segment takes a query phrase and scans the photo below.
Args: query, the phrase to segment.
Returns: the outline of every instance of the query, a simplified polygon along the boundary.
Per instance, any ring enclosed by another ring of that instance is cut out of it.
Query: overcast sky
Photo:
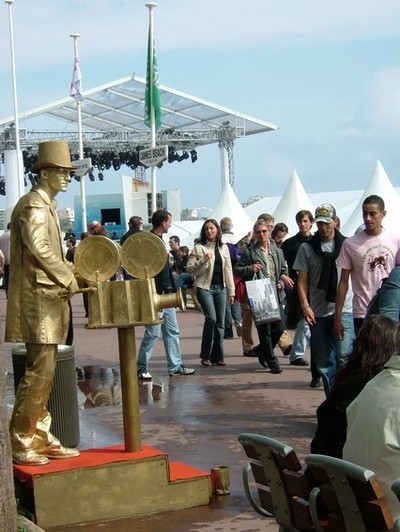
[[[379,158],[394,186],[400,186],[400,2],[396,0],[274,0],[159,0],[154,16],[156,45],[161,84],[277,125],[280,130],[237,140],[235,146],[235,191],[240,201],[257,194],[266,196],[282,194],[294,168],[308,192],[327,191],[328,202],[330,190],[364,189]],[[138,0],[15,0],[12,8],[15,46],[19,111],[23,112],[68,96],[73,64],[73,41],[68,34],[80,32],[79,49],[84,90],[136,73],[145,76],[148,9]],[[167,164],[158,172],[159,189],[180,188],[182,208],[201,205],[211,207],[216,203],[220,190],[220,161],[218,147],[198,149],[198,161]],[[13,108],[8,26],[8,5],[0,4],[0,80],[0,117],[12,116]],[[103,183],[87,183],[87,194],[121,192],[119,176],[108,172]],[[79,194],[79,185],[74,181],[68,193],[57,198],[60,206],[73,206],[72,196]],[[42,129],[60,130],[60,126],[48,121],[34,124]],[[20,123],[20,127],[32,128],[31,124]]]

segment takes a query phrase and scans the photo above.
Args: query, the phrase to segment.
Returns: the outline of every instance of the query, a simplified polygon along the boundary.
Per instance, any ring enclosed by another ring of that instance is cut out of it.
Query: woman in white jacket
[[[205,317],[200,354],[201,364],[205,366],[225,366],[223,348],[223,344],[225,324],[225,313],[226,303],[232,304],[234,300],[235,290],[229,249],[221,240],[221,230],[217,220],[209,219],[204,222],[200,234],[199,243],[195,245],[190,254],[186,270],[195,276],[194,284],[197,297]],[[230,300],[227,302],[227,291]]]

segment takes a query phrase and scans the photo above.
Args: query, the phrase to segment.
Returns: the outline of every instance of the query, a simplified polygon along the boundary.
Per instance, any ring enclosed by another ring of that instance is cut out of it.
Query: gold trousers
[[[10,432],[12,451],[17,452],[40,449],[51,444],[59,444],[58,440],[50,432],[51,416],[47,409],[47,404],[52,388],[56,364],[57,350],[57,344],[26,344],[27,353],[25,374],[18,386],[10,426]]]

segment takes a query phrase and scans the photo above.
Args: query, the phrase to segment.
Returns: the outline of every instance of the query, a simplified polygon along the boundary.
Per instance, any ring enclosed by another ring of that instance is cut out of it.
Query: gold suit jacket
[[[66,289],[73,279],[73,273],[65,261],[62,248],[59,223],[55,208],[55,203],[40,185],[36,185],[18,201],[11,215],[11,243],[10,272],[7,307],[5,341],[16,342],[47,344],[61,344],[65,343],[69,322],[69,308],[67,298],[61,299],[60,294]]]

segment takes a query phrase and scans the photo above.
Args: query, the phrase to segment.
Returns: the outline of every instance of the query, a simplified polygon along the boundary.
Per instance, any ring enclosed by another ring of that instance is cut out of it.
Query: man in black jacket
[[[297,234],[283,242],[282,248],[288,267],[289,275],[295,284],[292,290],[287,292],[286,315],[286,324],[289,329],[295,329],[295,333],[289,362],[293,365],[308,365],[304,357],[305,351],[309,343],[310,333],[309,326],[303,318],[299,304],[297,289],[297,271],[293,269],[293,266],[298,250],[303,243],[308,241],[311,237],[311,228],[314,222],[313,214],[307,210],[300,210],[296,215],[296,220],[299,230]],[[312,367],[312,376],[311,387],[317,387],[321,385],[319,374]]]

